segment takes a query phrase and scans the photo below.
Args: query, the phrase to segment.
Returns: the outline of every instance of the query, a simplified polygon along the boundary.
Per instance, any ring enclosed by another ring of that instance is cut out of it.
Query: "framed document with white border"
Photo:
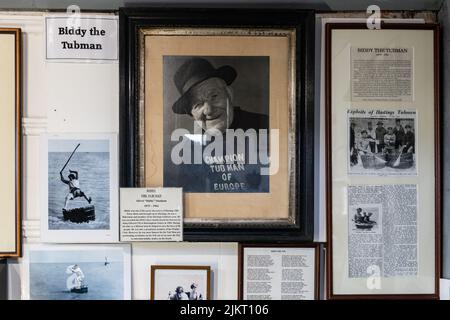
[[[327,298],[332,299],[434,299],[439,298],[441,189],[440,174],[439,46],[439,26],[432,24],[400,24],[382,23],[381,29],[369,30],[365,24],[326,24],[326,119],[327,235],[328,239],[327,258]]]
[[[21,150],[22,146],[21,131],[21,29],[11,28],[0,28],[0,130],[2,155],[0,165],[0,199],[2,206],[0,213],[0,257],[21,257],[21,158],[22,154]]]
[[[76,300],[132,300],[131,244],[112,244],[108,245],[90,244],[81,245],[71,244],[25,244],[21,272],[21,300],[63,300],[67,301]]]
[[[238,297],[242,300],[318,300],[320,291],[320,243],[312,244],[239,244],[238,261]]]
[[[45,243],[106,243],[117,242],[119,238],[118,173],[117,133],[73,134],[46,134],[41,136],[40,159],[42,165],[41,172],[41,241]]]
[[[314,16],[312,11],[291,10],[209,9],[195,10],[166,8],[121,8],[120,13],[120,97],[120,183],[121,187],[183,187],[184,207],[184,239],[190,241],[279,241],[288,242],[313,241],[313,153],[308,151],[313,148],[314,105],[313,100]]]

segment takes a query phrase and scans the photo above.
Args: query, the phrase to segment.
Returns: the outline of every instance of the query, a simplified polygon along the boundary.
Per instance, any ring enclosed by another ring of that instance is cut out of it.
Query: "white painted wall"
[[[40,198],[40,180],[48,178],[40,176],[39,135],[43,133],[98,133],[102,132],[119,133],[119,63],[47,63],[44,56],[45,50],[45,36],[44,13],[34,12],[0,12],[0,27],[21,27],[23,34],[23,120],[24,136],[23,223],[24,243],[40,243],[40,201],[46,201]],[[237,299],[237,243],[164,243],[152,244],[148,243],[132,245],[132,290],[134,299],[149,299],[150,277],[150,266],[154,264],[201,265],[211,265],[213,274],[213,299]],[[9,261],[10,298],[20,299],[21,261]]]

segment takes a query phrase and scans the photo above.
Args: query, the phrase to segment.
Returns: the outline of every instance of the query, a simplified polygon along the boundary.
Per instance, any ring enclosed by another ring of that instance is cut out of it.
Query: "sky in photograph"
[[[118,261],[123,261],[123,248],[92,248],[78,249],[67,247],[63,249],[50,249],[30,250],[29,257],[31,263],[62,263],[66,262],[70,263],[93,262],[104,262],[106,256],[109,262]]]
[[[48,143],[48,152],[72,152],[80,142],[80,146],[77,150],[77,152],[109,152],[109,139],[99,140],[93,140],[81,139],[77,140],[71,139],[72,140],[60,139],[53,139],[49,138]]]

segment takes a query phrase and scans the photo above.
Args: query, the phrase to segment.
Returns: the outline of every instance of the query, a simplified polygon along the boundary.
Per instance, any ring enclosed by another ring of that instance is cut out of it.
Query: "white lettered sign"
[[[182,188],[120,188],[120,241],[154,241],[158,242],[167,241],[183,241],[183,217],[182,194]]]
[[[79,17],[75,18],[69,17],[46,17],[46,58],[48,61],[63,60],[94,60],[113,61],[118,59],[118,20],[116,16],[104,17]]]

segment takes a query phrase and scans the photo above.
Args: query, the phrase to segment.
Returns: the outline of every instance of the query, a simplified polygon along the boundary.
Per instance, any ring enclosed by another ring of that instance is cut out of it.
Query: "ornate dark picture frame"
[[[147,34],[179,35],[195,37],[199,35],[211,35],[209,30],[225,35],[238,35],[242,32],[254,37],[288,33],[291,45],[290,55],[292,59],[289,85],[291,106],[288,122],[292,128],[292,133],[280,138],[288,140],[290,170],[286,174],[291,176],[289,183],[289,217],[282,221],[258,219],[254,221],[234,219],[185,219],[184,232],[184,239],[188,241],[214,241],[291,242],[312,241],[314,228],[314,169],[313,151],[314,146],[314,36],[315,31],[313,11],[291,10],[210,9],[158,8],[121,8],[119,12],[120,20],[120,187],[145,187],[144,160],[146,147],[143,141],[146,132],[141,123],[145,117],[142,113],[143,95],[147,96],[147,92],[143,94],[144,72],[152,73],[143,63],[143,37]],[[240,201],[239,206],[246,206],[248,202]]]

